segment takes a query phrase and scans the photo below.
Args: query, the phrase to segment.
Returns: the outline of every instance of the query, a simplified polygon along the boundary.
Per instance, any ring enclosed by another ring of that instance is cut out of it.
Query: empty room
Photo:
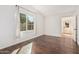
[[[79,5],[0,5],[0,54],[78,54],[79,52]]]

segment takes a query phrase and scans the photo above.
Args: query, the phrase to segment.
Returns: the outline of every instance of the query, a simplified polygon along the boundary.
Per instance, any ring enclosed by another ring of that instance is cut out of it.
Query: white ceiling
[[[76,8],[79,6],[73,5],[33,5],[33,7],[39,11],[44,15],[46,16],[49,15],[55,15],[56,14],[69,12],[76,10]]]

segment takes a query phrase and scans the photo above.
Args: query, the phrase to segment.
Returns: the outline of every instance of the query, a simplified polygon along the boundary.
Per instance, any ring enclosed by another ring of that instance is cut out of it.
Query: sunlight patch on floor
[[[29,43],[29,44],[23,47],[19,53],[20,54],[31,54],[32,44],[33,43]]]

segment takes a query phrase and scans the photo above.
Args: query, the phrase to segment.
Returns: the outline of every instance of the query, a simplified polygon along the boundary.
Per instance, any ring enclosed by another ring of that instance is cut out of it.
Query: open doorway
[[[61,35],[62,37],[71,38],[76,42],[77,40],[77,21],[76,16],[65,16],[67,17],[62,17],[61,20]]]

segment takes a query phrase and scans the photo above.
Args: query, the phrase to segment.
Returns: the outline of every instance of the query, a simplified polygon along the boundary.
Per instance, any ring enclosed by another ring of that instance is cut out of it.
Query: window
[[[16,7],[16,13],[17,11],[16,16],[17,25],[16,28],[16,38],[19,39],[24,39],[29,36],[31,35],[35,35],[36,33],[36,14],[33,12],[27,9],[23,8],[19,6]]]
[[[34,20],[33,16],[32,16],[28,14],[20,13],[20,31],[25,31],[30,30],[34,30]]]

